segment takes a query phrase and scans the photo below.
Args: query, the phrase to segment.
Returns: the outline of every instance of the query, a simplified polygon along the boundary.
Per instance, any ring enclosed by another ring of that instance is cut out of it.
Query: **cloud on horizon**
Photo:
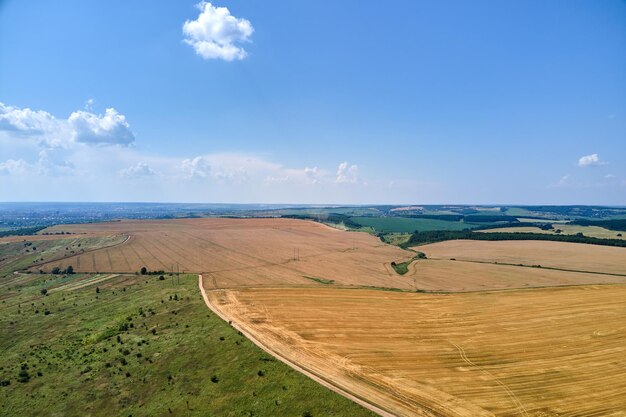
[[[335,182],[340,183],[355,183],[359,180],[358,171],[358,165],[348,165],[348,163],[344,161],[344,162],[340,163],[337,169],[336,175]]]
[[[196,20],[187,20],[183,25],[184,42],[193,47],[196,53],[205,59],[221,59],[226,61],[241,60],[247,56],[247,52],[237,44],[244,42],[249,42],[254,29],[249,20],[234,17],[226,7],[217,7],[208,2],[202,1],[195,6],[201,11]]]

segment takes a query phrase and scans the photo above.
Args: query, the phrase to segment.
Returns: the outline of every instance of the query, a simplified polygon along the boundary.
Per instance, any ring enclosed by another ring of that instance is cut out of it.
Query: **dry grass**
[[[160,220],[156,221],[125,221],[93,224],[57,226],[46,231],[66,231],[77,233],[116,235],[129,235],[130,239],[125,244],[71,257],[42,266],[47,271],[58,265],[62,269],[71,264],[77,272],[101,272],[113,273],[136,272],[144,265],[150,270],[171,271],[173,266],[183,272],[203,272],[215,287],[228,287],[254,285],[309,285],[313,283],[303,276],[311,276],[326,280],[334,280],[336,285],[368,285],[412,289],[411,280],[395,274],[389,262],[409,259],[413,254],[381,242],[375,237],[362,233],[340,231],[318,223],[289,219],[215,219]],[[293,260],[295,248],[297,260]]]
[[[561,242],[541,241],[489,241],[455,240],[420,246],[419,250],[427,254],[428,258],[441,259],[448,259],[455,258],[456,260],[506,263],[511,264],[538,265],[547,267],[603,273],[622,274],[626,275],[626,248]]]
[[[385,407],[398,415],[498,416],[573,416],[626,415],[626,326],[623,319],[626,314],[626,286],[611,286],[468,293],[447,295],[396,293],[378,291],[323,288],[299,289],[250,289],[213,291],[208,294],[224,313],[280,354],[329,379],[345,389]]]

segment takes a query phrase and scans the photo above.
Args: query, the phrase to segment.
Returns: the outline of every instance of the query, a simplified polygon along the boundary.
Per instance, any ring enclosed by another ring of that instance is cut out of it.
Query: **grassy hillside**
[[[92,278],[88,275],[31,275],[10,273],[0,279],[0,404],[0,416],[200,416],[371,416],[369,412],[301,375],[267,355],[207,309],[198,291],[196,276],[182,276],[179,284],[170,278],[108,275]],[[48,296],[42,295],[42,289],[47,289]]]

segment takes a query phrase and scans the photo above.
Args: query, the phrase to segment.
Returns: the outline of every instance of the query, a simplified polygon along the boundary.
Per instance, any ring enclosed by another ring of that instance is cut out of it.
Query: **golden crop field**
[[[541,287],[594,284],[626,283],[626,274],[622,276],[605,274],[564,271],[545,268],[539,268],[476,262],[468,262],[460,260],[453,261],[448,259],[429,259],[413,262],[409,267],[409,271],[404,277],[413,280],[415,290],[440,291],[473,291]],[[621,249],[626,253],[626,249]]]
[[[315,222],[287,219],[230,219],[211,218],[199,219],[140,221],[125,221],[91,224],[54,226],[45,232],[69,232],[77,234],[129,236],[123,244],[69,257],[40,266],[45,271],[57,266],[62,269],[70,265],[78,272],[120,273],[137,271],[144,266],[151,270],[203,272],[216,287],[227,287],[253,285],[301,285],[316,284],[316,280],[331,281],[336,285],[363,285],[412,289],[412,280],[395,273],[389,264],[393,261],[402,261],[411,257],[413,253],[382,243],[376,237],[363,233],[341,231]]]
[[[571,270],[626,275],[626,248],[574,243],[530,240],[496,241],[454,240],[419,246],[419,250],[425,253],[430,259],[454,259],[461,261],[498,262],[510,264],[537,265],[544,267],[559,268]]]
[[[626,416],[626,326],[623,321],[626,314],[626,286],[589,286],[572,288],[552,288],[498,292],[479,292],[441,295],[391,292],[356,289],[311,288],[307,289],[269,288],[218,290],[207,292],[213,305],[275,353],[297,363],[309,371],[331,381],[338,386],[399,416]]]

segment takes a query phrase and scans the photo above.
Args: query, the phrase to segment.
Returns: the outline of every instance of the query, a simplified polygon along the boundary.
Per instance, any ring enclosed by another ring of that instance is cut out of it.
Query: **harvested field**
[[[555,286],[622,283],[626,285],[626,275],[622,276],[592,273],[573,272],[543,268],[525,267],[506,265],[497,265],[489,263],[483,263],[445,260],[433,260],[429,259],[414,262],[409,265],[409,271],[404,277],[413,281],[415,290],[438,291],[474,291]]]
[[[319,287],[306,289],[270,288],[208,291],[208,296],[214,306],[273,351],[350,392],[401,416],[478,416],[482,415],[521,416],[625,415],[626,405],[626,327],[623,320],[626,313],[626,286],[589,286],[572,288],[552,288],[503,292],[483,292],[437,295]]]
[[[58,226],[45,230],[49,232],[66,232],[102,235],[130,235],[128,241],[119,245],[67,258],[40,267],[47,271],[56,266],[63,268],[72,265],[77,272],[121,273],[135,272],[145,265],[151,271],[177,269],[187,272],[202,272],[212,285],[219,288],[253,285],[311,285],[312,281],[304,276],[334,281],[335,285],[361,285],[412,289],[412,281],[396,274],[390,266],[391,261],[403,261],[412,257],[412,253],[383,243],[375,237],[364,233],[340,231],[318,223],[289,219],[229,219],[211,218],[149,221],[121,221],[117,222]]]
[[[454,259],[461,261],[495,262],[511,264],[538,265],[544,267],[559,268],[572,270],[626,275],[626,248],[551,241],[486,241],[464,240],[454,240],[419,246],[419,250],[425,253],[430,259]]]

